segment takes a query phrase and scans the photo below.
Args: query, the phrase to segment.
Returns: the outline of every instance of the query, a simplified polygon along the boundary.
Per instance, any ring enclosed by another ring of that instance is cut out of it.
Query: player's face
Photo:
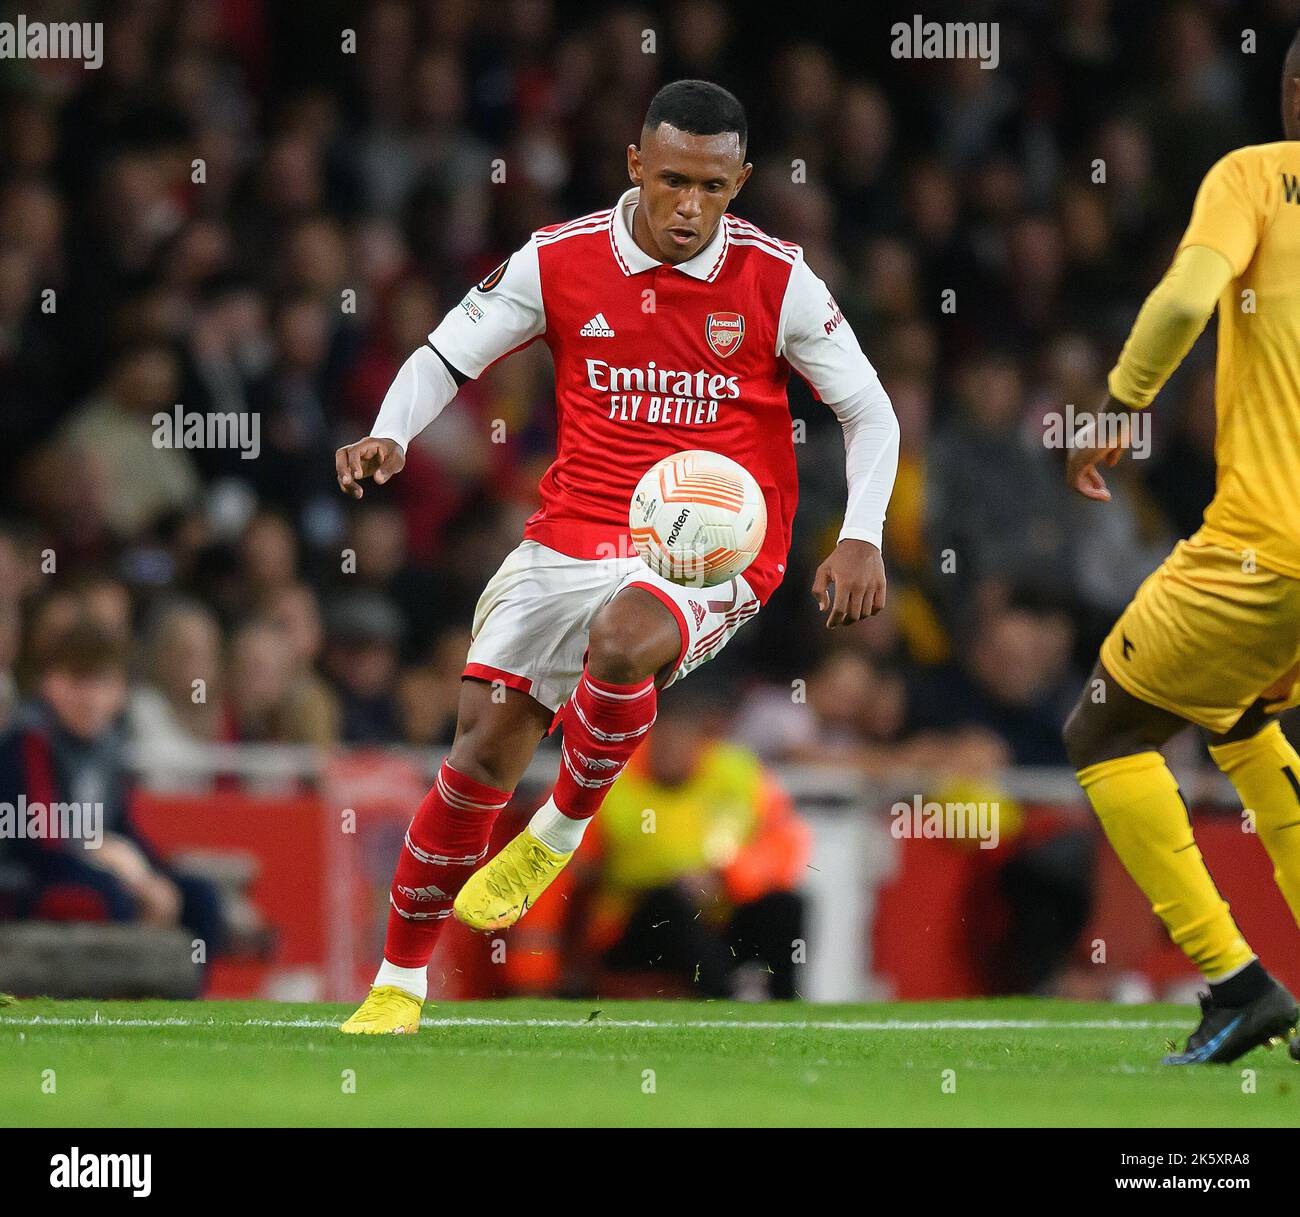
[[[1288,60],[1287,71],[1284,75],[1283,86],[1283,124],[1285,137],[1289,140],[1300,140],[1300,77],[1290,74],[1291,65]]]
[[[56,671],[48,673],[41,682],[41,692],[63,728],[75,736],[85,740],[95,740],[107,730],[122,711],[126,696],[126,682],[123,674],[111,669],[102,673],[85,675]]]
[[[752,172],[752,165],[744,163],[737,133],[692,136],[665,123],[652,131],[642,131],[641,147],[628,146],[629,179],[642,190],[633,232],[640,244],[651,243],[646,251],[673,265],[690,259],[711,240],[729,204]]]

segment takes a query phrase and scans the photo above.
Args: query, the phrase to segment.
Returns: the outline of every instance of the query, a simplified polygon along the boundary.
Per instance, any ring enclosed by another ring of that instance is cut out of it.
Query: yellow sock
[[[1283,734],[1279,724],[1275,721],[1251,738],[1209,748],[1219,769],[1233,782],[1244,808],[1253,812],[1256,832],[1274,864],[1274,878],[1296,920],[1300,925],[1300,756]]]
[[[1117,855],[1151,902],[1154,911],[1163,921],[1173,941],[1182,948],[1209,981],[1223,978],[1255,958],[1232,918],[1207,869],[1193,837],[1188,813],[1174,778],[1159,752],[1145,752],[1091,765],[1077,775]]]

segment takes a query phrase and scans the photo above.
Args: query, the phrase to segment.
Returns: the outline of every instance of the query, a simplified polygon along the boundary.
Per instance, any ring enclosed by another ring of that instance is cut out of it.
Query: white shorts
[[[682,635],[682,646],[668,685],[716,655],[741,625],[756,613],[761,605],[743,575],[716,587],[690,588],[674,584],[653,572],[637,556],[594,559],[574,558],[527,539],[509,554],[483,591],[476,608],[465,676],[497,682],[529,694],[548,709],[559,710],[581,679],[591,623],[600,609],[625,587],[640,587],[653,594],[673,612]]]

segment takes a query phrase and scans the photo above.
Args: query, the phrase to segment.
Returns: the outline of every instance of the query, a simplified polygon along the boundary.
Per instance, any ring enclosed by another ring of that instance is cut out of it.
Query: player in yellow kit
[[[1066,745],[1082,785],[1116,852],[1176,941],[1206,977],[1210,992],[1202,998],[1202,1020],[1183,1051],[1164,1058],[1170,1064],[1227,1062],[1296,1028],[1296,1001],[1263,967],[1238,929],[1201,858],[1179,788],[1157,749],[1189,722],[1204,729],[1214,760],[1233,783],[1274,866],[1275,879],[1293,914],[1300,922],[1300,758],[1282,733],[1275,712],[1297,702],[1297,661],[1300,657],[1300,141],[1300,38],[1298,34],[1287,55],[1282,79],[1285,141],[1239,149],[1220,160],[1206,175],[1172,266],[1146,301],[1109,380],[1103,411],[1117,415],[1148,406],[1218,306],[1216,492],[1200,527],[1147,579],[1102,645],[1099,661],[1065,728]],[[1117,463],[1124,445],[1099,443],[1072,450],[1067,474],[1072,488],[1090,499],[1110,499],[1097,465]],[[1300,1060],[1300,1038],[1290,1050]]]

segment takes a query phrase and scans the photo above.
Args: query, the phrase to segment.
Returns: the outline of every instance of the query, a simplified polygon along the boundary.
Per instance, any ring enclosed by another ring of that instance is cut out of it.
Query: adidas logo
[[[607,758],[596,758],[588,756],[575,748],[569,749],[585,768],[598,771],[607,771],[621,766],[619,761]]]
[[[441,899],[448,899],[448,895],[436,886],[432,885],[417,888],[413,888],[397,885],[398,892],[407,899],[417,902],[426,902]]]
[[[611,338],[615,336],[615,332],[604,317],[603,313],[599,313],[583,326],[580,331],[580,336],[587,337],[598,337]]]
[[[695,620],[695,624],[697,628],[701,625],[706,614],[705,609],[697,602],[693,600],[689,600],[689,604]]]

